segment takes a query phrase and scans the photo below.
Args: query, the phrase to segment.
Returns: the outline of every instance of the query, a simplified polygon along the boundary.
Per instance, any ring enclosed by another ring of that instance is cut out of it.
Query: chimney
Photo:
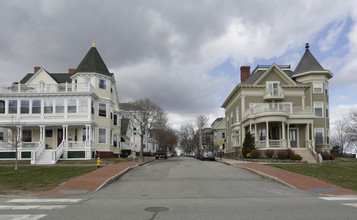
[[[34,73],[35,73],[42,68],[39,66],[35,66],[34,69]]]
[[[74,74],[76,70],[75,68],[69,68],[68,71],[69,74]]]
[[[247,79],[249,78],[250,74],[250,66],[242,66],[240,67],[241,73],[241,83],[242,83]]]

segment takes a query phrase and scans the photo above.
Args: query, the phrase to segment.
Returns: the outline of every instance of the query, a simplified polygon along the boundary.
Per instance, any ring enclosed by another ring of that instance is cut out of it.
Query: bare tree
[[[198,129],[199,145],[199,149],[203,148],[202,147],[202,130],[206,125],[209,119],[209,118],[203,115],[201,115],[196,117]]]
[[[180,132],[179,131],[180,139],[180,146],[184,152],[189,153],[190,153],[196,150],[198,145],[198,137],[196,132],[195,134],[195,130],[193,125],[189,123],[184,123],[186,124],[181,125]]]
[[[332,147],[339,147],[340,151],[339,153],[341,154],[345,153],[348,149],[350,144],[350,135],[348,135],[348,119],[343,119],[338,121],[337,122],[334,131],[334,132],[331,138],[331,143]]]
[[[132,124],[138,125],[140,129],[137,132],[140,137],[141,137],[140,154],[140,160],[143,161],[143,145],[144,137],[153,127],[159,123],[163,123],[165,116],[166,115],[164,110],[159,106],[151,101],[151,100],[147,98],[145,99],[140,99],[135,101],[131,103],[137,107],[134,111],[130,112],[131,116]]]
[[[24,124],[20,122],[16,122],[13,118],[11,122],[5,125],[0,126],[2,128],[3,136],[2,143],[3,147],[4,147],[11,150],[15,149],[15,171],[19,170],[18,169],[18,149],[21,145],[23,139],[27,139],[26,135],[25,133],[25,137],[21,132],[23,125]]]

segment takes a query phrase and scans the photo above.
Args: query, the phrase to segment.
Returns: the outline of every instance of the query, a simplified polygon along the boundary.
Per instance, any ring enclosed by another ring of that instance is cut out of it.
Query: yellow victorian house
[[[120,127],[119,104],[114,74],[110,72],[98,52],[94,42],[93,45],[76,69],[69,69],[67,73],[51,73],[40,67],[35,67],[33,73],[29,73],[18,83],[0,86],[0,159],[10,159],[15,158],[14,144],[9,139],[9,124],[18,127],[18,135],[19,142],[17,155],[19,159],[28,159],[33,164],[54,164],[60,159],[68,160],[73,159],[90,159],[96,157],[118,157],[120,152]]]

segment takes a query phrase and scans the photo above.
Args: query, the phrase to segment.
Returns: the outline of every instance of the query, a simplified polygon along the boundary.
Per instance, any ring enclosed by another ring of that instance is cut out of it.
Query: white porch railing
[[[12,84],[0,85],[0,93],[62,93],[83,92],[92,92],[94,87],[86,83],[81,83],[83,84],[77,83],[78,84],[72,83],[62,83],[60,84],[35,84],[31,85],[17,84]]]
[[[38,142],[39,146],[36,150],[31,152],[31,164],[35,164],[37,159],[38,159],[40,155],[45,149],[45,142],[39,142],[39,144]]]
[[[286,140],[268,140],[268,148],[282,148],[286,147]],[[266,148],[267,148],[266,142],[267,144],[266,140],[261,140],[263,141],[256,141],[255,144],[257,149]]]
[[[24,149],[31,150],[37,149],[39,145],[39,142],[22,142],[20,149]]]
[[[321,154],[320,154],[315,151],[315,147],[312,143],[314,142],[310,140],[307,140],[306,143],[307,148],[311,153],[315,159],[318,163],[322,163],[322,158]]]
[[[62,141],[60,145],[55,149],[57,150],[53,150],[52,153],[52,161],[50,161],[54,164],[58,161],[62,154],[63,154],[64,150],[65,141]]]
[[[243,118],[245,118],[249,116],[253,116],[260,113],[281,113],[289,115],[312,115],[314,114],[313,107],[309,106],[299,106],[291,107],[291,105],[289,105],[282,103],[273,103],[275,104],[269,103],[271,104],[266,103],[262,103],[254,106],[246,110],[243,114]]]
[[[85,148],[86,146],[86,145],[85,141],[77,142],[79,141],[68,141],[68,145],[67,148],[70,149]]]

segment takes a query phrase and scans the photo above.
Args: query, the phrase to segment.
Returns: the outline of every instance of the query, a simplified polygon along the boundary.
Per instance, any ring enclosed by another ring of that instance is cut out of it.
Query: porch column
[[[306,124],[306,128],[304,129],[306,129],[305,133],[305,137],[306,147],[305,145],[306,149],[308,147],[309,137],[309,124]]]
[[[252,124],[250,122],[249,127],[249,131],[251,135],[252,133]]]
[[[89,131],[89,141],[92,141],[92,126],[90,125],[88,125]]]
[[[287,123],[287,140],[288,148],[291,148],[290,143],[290,125],[291,124]]]
[[[42,126],[42,141],[45,142],[46,132],[45,127],[47,126]]]
[[[283,144],[282,142],[283,146],[284,148],[286,146],[285,141],[285,122],[282,122],[282,136]]]
[[[18,138],[20,139],[18,139],[20,142],[20,148],[21,150],[23,145],[22,136],[22,126],[19,126],[18,131]]]
[[[40,130],[40,142],[44,141],[43,140],[43,131],[42,126],[39,126]]]
[[[89,138],[88,139],[89,135],[88,133],[89,131],[88,125],[85,125],[86,131],[86,137],[85,141],[87,142]]]
[[[257,129],[257,123],[255,123],[255,144],[258,140],[258,136]]]
[[[315,145],[314,140],[314,126],[312,122],[311,125],[311,142],[313,146]]]
[[[266,121],[266,148],[269,148],[269,131],[268,133],[269,129],[268,131],[269,128],[268,123],[270,122]]]

